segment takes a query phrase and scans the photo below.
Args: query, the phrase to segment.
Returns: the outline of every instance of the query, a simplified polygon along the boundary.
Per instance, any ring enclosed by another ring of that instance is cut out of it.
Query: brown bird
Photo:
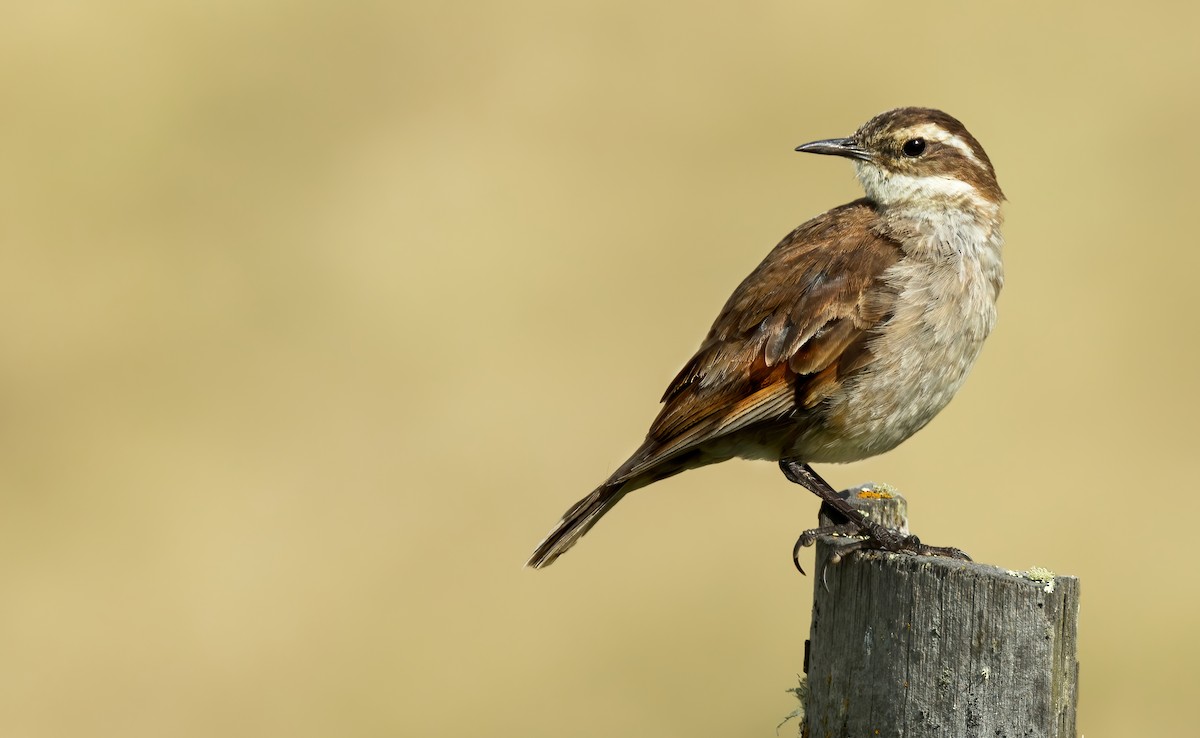
[[[851,158],[867,197],[830,210],[793,230],[733,292],[699,349],[665,391],[662,408],[639,449],[597,489],[571,507],[526,563],[536,569],[553,563],[629,492],[684,471],[737,457],[778,461],[787,478],[808,488],[847,519],[836,529],[867,537],[855,546],[966,557],[958,549],[929,547],[869,521],[846,504],[808,464],[856,461],[891,450],[926,425],[952,398],[965,379],[996,319],[996,300],[1003,284],[1001,214],[1003,195],[985,150],[958,120],[936,109],[908,107],[880,113],[847,138],[813,141],[795,150]],[[810,542],[817,531],[805,531],[793,552]]]

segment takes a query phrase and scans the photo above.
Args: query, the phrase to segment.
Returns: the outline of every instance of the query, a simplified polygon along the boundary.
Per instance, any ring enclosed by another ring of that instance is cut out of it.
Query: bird
[[[890,451],[925,426],[958,392],[996,321],[996,303],[1004,281],[1001,232],[1003,195],[991,162],[978,140],[953,116],[933,108],[901,107],[875,115],[848,137],[818,140],[796,147],[795,151],[851,159],[865,196],[816,216],[791,231],[733,291],[699,348],[665,390],[660,410],[640,447],[595,490],[572,506],[536,549],[525,565],[537,569],[551,565],[630,492],[685,471],[735,458],[776,461],[787,479],[813,492],[837,513],[834,525],[803,532],[792,552],[797,569],[799,548],[831,529],[860,537],[856,547],[969,558],[958,548],[929,546],[869,520],[849,506],[810,464],[853,462]]]

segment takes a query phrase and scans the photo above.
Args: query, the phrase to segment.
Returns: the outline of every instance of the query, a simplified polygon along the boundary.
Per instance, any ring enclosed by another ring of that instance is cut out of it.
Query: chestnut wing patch
[[[733,293],[700,348],[665,391],[663,409],[653,423],[637,463],[621,473],[623,478],[634,476],[675,455],[754,426],[788,421],[797,414],[810,411],[840,386],[844,377],[870,363],[869,340],[872,329],[888,318],[895,295],[880,276],[902,256],[897,244],[876,232],[877,213],[868,201],[860,200],[830,211],[802,226],[785,238]]]

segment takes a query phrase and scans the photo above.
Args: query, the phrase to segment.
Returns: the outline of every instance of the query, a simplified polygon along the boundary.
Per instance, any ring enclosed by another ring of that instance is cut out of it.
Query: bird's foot
[[[836,564],[853,552],[863,550],[877,550],[912,555],[937,556],[971,561],[971,557],[960,549],[953,547],[930,546],[921,542],[920,538],[865,520],[863,524],[852,522],[823,526],[803,531],[796,542],[793,552],[793,560],[797,569],[804,574],[798,559],[800,550],[815,543],[818,537],[825,535],[847,537],[846,542],[837,546],[830,555],[829,563]]]

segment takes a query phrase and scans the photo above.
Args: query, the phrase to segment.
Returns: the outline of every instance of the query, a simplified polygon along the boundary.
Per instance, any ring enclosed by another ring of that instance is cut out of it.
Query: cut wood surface
[[[966,737],[1044,736],[1074,738],[1078,672],[1076,640],[1079,599],[1079,580],[1038,569],[1020,572],[954,559],[868,551],[850,554],[834,565],[829,559],[841,539],[825,537],[817,542],[811,631],[806,668],[808,685],[805,730],[809,738],[833,738],[845,736]],[[891,488],[868,485],[846,491],[853,504],[892,528],[906,521],[906,501]]]

